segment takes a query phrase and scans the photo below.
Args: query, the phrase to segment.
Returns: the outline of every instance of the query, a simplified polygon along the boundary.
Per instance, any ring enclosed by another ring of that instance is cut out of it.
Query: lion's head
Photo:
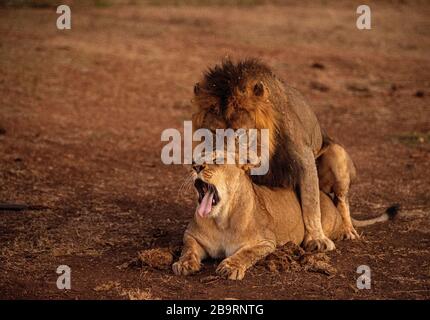
[[[269,68],[257,60],[251,59],[234,64],[231,60],[226,60],[220,65],[208,70],[201,81],[194,86],[194,101],[199,111],[193,115],[194,125],[199,128],[206,128],[211,130],[231,128],[233,129],[268,128],[270,124],[262,122],[264,113],[271,113],[272,109],[271,102],[269,99],[269,89],[266,83],[271,78],[271,72]]]
[[[226,60],[221,64],[209,69],[204,75],[200,82],[195,85],[193,101],[198,110],[193,114],[193,129],[206,128],[215,133],[216,129],[269,129],[269,170],[267,174],[251,177],[255,183],[273,186],[292,186],[296,184],[301,170],[295,154],[291,148],[291,143],[285,129],[284,109],[287,99],[280,80],[276,77],[268,66],[256,59],[249,59],[235,63],[230,60]],[[262,140],[258,137],[258,143]]]

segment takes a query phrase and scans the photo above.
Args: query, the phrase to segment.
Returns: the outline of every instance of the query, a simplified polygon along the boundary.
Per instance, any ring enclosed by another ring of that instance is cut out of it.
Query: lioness
[[[234,164],[205,164],[194,166],[194,184],[198,194],[198,203],[194,217],[186,229],[183,240],[184,245],[180,259],[172,267],[175,274],[180,275],[188,275],[196,272],[200,269],[202,260],[207,257],[217,258],[226,257],[217,268],[217,273],[229,279],[238,280],[243,278],[247,269],[260,259],[275,250],[276,246],[284,244],[289,241],[300,244],[304,241],[305,230],[301,208],[297,195],[291,188],[271,188],[254,184],[247,172],[249,165],[240,167]],[[325,234],[332,239],[336,239],[344,234],[344,224],[341,216],[332,201],[324,192],[320,192],[322,219],[322,225]],[[362,226],[387,219],[389,215],[385,214],[377,218],[360,222]]]

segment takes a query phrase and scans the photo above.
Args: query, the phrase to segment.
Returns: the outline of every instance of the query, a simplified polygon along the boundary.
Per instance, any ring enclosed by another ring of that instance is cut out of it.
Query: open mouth
[[[197,210],[198,214],[202,217],[206,217],[211,213],[212,207],[217,205],[219,202],[219,196],[217,190],[215,186],[209,183],[207,183],[200,179],[196,179],[194,185],[199,194],[199,198],[198,200],[199,204]]]

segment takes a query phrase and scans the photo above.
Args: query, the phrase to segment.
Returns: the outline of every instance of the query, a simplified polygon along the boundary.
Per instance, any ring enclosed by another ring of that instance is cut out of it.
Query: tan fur
[[[269,170],[267,174],[259,176],[251,176],[254,182],[263,186],[297,188],[300,192],[300,204],[302,208],[306,234],[304,242],[307,250],[329,251],[335,249],[334,243],[324,234],[321,224],[321,215],[319,194],[318,177],[315,159],[323,147],[323,135],[318,120],[310,107],[300,93],[295,89],[278,79],[268,66],[255,59],[250,59],[234,63],[230,59],[208,70],[202,79],[195,87],[193,100],[197,110],[193,117],[193,129],[206,128],[214,132],[218,129],[230,128],[235,129],[269,129]]]
[[[353,225],[350,214],[348,194],[350,186],[356,177],[356,169],[350,157],[344,148],[338,144],[334,143],[330,143],[317,160],[317,164],[320,190],[321,190],[327,194],[333,194],[335,203],[343,221],[345,233],[341,237],[345,239],[358,239],[359,236]]]
[[[173,264],[173,271],[178,275],[186,275],[194,273],[200,270],[200,263],[205,257],[220,258],[225,258],[218,266],[217,273],[229,279],[238,280],[243,278],[247,269],[260,259],[275,250],[276,246],[285,244],[288,240],[300,245],[303,241],[305,236],[305,228],[300,203],[294,191],[290,188],[270,188],[254,184],[244,170],[234,165],[204,165],[204,169],[194,176],[216,186],[221,201],[212,209],[209,217],[203,218],[195,214],[184,235],[184,246],[179,261]],[[342,218],[330,198],[322,192],[320,193],[323,231],[330,239],[338,239],[344,232]]]

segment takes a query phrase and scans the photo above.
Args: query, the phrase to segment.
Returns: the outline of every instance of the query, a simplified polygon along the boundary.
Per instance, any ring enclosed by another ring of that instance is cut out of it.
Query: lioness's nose
[[[200,173],[205,167],[205,165],[201,165],[195,164],[191,167],[197,172],[195,173]]]

